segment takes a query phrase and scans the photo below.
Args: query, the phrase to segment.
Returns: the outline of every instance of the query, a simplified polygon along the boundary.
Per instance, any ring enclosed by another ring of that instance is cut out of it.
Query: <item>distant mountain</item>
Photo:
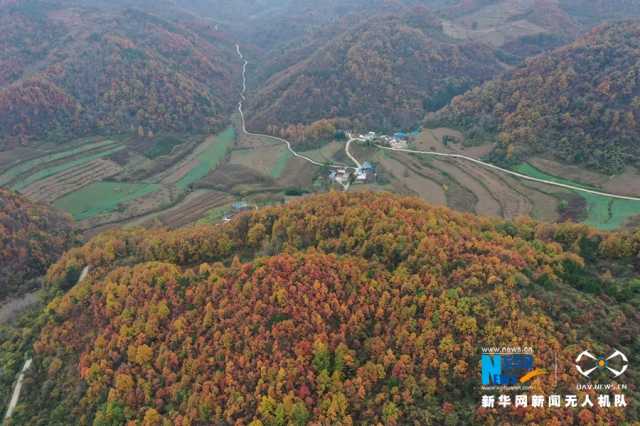
[[[145,131],[207,131],[220,128],[233,108],[238,89],[238,62],[233,49],[233,44],[209,27],[180,25],[134,10],[108,12],[77,8],[61,8],[51,3],[26,1],[4,7],[0,12],[0,31],[4,35],[0,41],[0,91],[0,146],[33,140],[59,140],[94,133],[115,133],[136,130],[140,127]]]
[[[7,297],[17,296],[34,286],[32,280],[45,274],[49,266],[56,261],[63,252],[70,248],[75,241],[75,237],[69,218],[41,204],[35,204],[16,194],[0,188],[0,301]]]
[[[561,7],[579,22],[585,25],[592,26],[607,20],[618,20],[640,16],[640,3],[636,0],[558,0]]]
[[[532,394],[576,394],[581,404],[586,396],[596,402],[596,390],[576,391],[576,384],[584,382],[573,364],[578,353],[586,348],[617,349],[629,355],[637,345],[640,282],[633,277],[640,235],[599,233],[579,224],[548,225],[525,220],[509,222],[471,216],[429,206],[417,200],[372,193],[333,193],[243,215],[227,225],[201,226],[172,231],[123,230],[101,235],[81,248],[70,251],[48,272],[49,286],[67,283],[68,271],[91,264],[89,278],[53,300],[38,323],[44,325],[34,346],[33,367],[22,394],[15,424],[143,424],[244,425],[371,424],[402,425],[537,424],[554,425],[621,424],[638,418],[638,407],[631,404],[625,409],[560,407],[556,409],[479,408],[482,395],[515,394],[509,390],[481,390],[480,349],[487,346],[533,347],[535,366],[548,373],[532,380]],[[638,384],[638,370],[629,368],[623,380]],[[624,391],[627,401],[636,401],[638,390],[631,386]]]
[[[271,77],[257,92],[250,95],[248,110],[250,128],[264,129],[268,126],[285,127],[290,124],[308,124],[321,119],[343,118],[350,120],[353,127],[378,129],[409,128],[416,125],[428,110],[434,110],[444,105],[450,98],[499,73],[503,68],[494,50],[487,46],[468,41],[455,41],[444,34],[441,21],[423,8],[400,14],[380,15],[355,24],[322,46],[300,51],[309,55]]]
[[[568,46],[527,61],[524,65],[453,100],[451,104],[430,118],[431,121],[463,129],[470,140],[497,136],[500,143],[494,155],[496,159],[509,162],[517,161],[530,153],[542,152],[550,153],[567,162],[576,163],[611,173],[620,171],[625,164],[640,164],[640,65],[640,21],[634,20],[601,26]]]

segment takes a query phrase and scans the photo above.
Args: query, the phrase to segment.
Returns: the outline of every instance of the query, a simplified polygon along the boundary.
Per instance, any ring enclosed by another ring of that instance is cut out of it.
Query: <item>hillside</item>
[[[31,203],[24,198],[6,190],[0,188],[0,302],[7,297],[16,296],[32,288],[34,284],[33,279],[44,275],[49,266],[59,258],[63,252],[70,248],[74,242],[74,235],[69,219],[43,205]]]
[[[174,24],[145,13],[131,10],[109,12],[77,8],[66,8],[45,2],[23,1],[2,8],[0,15],[0,31],[3,35],[0,50],[0,148],[35,140],[62,142],[69,138],[99,133],[108,134],[136,131],[159,133],[163,131],[186,132],[219,130],[233,108],[237,90],[237,63],[232,44],[215,32],[192,25]]]
[[[414,9],[411,13],[376,16],[349,29],[309,56],[271,77],[256,93],[249,96],[249,128],[265,130],[269,124],[280,128],[298,124],[308,124],[323,119],[348,118],[352,127],[386,129],[411,128],[419,122],[427,110],[434,110],[445,104],[452,96],[496,75],[502,68],[493,49],[467,41],[458,42],[444,35],[441,22],[423,9]]]
[[[333,193],[243,215],[229,224],[168,231],[121,230],[99,236],[83,247],[71,250],[47,273],[50,289],[66,288],[73,282],[69,272],[90,264],[90,277],[53,301],[38,322],[45,324],[34,347],[34,365],[25,384],[21,406],[13,420],[18,424],[40,425],[73,422],[80,424],[223,424],[277,425],[288,424],[516,424],[579,425],[597,419],[603,424],[622,424],[624,419],[639,419],[635,404],[624,409],[479,409],[479,354],[481,346],[532,346],[538,366],[549,369],[557,355],[559,384],[550,373],[534,380],[535,393],[574,393],[579,377],[572,365],[577,353],[587,347],[603,351],[615,347],[627,353],[637,348],[639,282],[629,277],[639,268],[640,234],[601,234],[580,225],[545,225],[526,220],[513,223],[456,213],[411,199],[371,193]],[[629,384],[628,401],[637,396],[638,370],[630,369],[624,381]]]
[[[498,135],[500,144],[493,156],[500,161],[514,162],[531,153],[550,153],[562,160],[611,173],[620,172],[626,164],[636,164],[640,158],[640,126],[640,21],[635,20],[601,26],[569,46],[527,61],[526,65],[455,98],[451,104],[429,119],[435,124],[443,124],[463,129],[470,140],[484,140]]]

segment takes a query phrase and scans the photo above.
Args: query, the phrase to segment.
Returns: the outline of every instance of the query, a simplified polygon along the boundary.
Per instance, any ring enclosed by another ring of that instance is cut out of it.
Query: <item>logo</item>
[[[510,385],[523,384],[540,375],[545,374],[544,370],[538,369],[534,369],[533,365],[534,361],[532,354],[525,354],[521,353],[511,354],[491,354],[483,353],[481,356],[482,380],[482,385],[485,386],[495,385],[506,386]]]
[[[576,368],[580,374],[588,378],[593,372],[599,369],[605,368],[612,373],[614,378],[618,377],[626,371],[628,367],[628,358],[622,353],[618,349],[606,358],[602,356],[596,356],[585,350],[579,354],[575,361],[576,363]],[[615,368],[611,366],[611,361],[618,358],[621,360],[621,367]],[[584,369],[580,361],[586,358],[595,361],[593,362],[589,361],[590,366]]]

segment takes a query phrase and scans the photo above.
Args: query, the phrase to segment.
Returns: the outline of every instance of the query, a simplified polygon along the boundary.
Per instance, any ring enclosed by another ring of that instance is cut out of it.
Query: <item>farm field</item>
[[[119,173],[122,169],[119,165],[110,160],[106,160],[101,158],[72,168],[44,179],[35,182],[25,187],[21,192],[31,199],[50,203],[67,194],[90,184],[113,176]]]
[[[640,202],[616,199],[553,187],[516,178],[462,161],[438,158],[425,155],[411,155],[403,153],[376,152],[362,145],[357,145],[351,149],[360,161],[368,160],[379,166],[382,173],[390,182],[396,192],[415,195],[435,204],[444,204],[462,211],[472,211],[481,215],[499,216],[511,219],[521,216],[531,216],[536,219],[546,221],[569,220],[580,220],[589,225],[608,230],[622,227],[636,216],[640,218]],[[629,195],[636,195],[640,175],[630,167],[621,176],[609,177],[568,166],[565,173],[575,176],[584,176],[591,186],[578,183],[574,180],[559,177],[542,171],[530,164],[523,164],[514,169],[520,173],[557,182]],[[411,141],[417,149],[466,154],[476,158],[481,157],[491,150],[492,144],[469,147],[456,143],[445,145],[441,141],[444,135],[457,136],[450,129],[425,129]],[[534,159],[546,167],[561,170],[561,165],[550,160]],[[584,200],[584,217],[582,208],[576,198]],[[570,210],[564,210],[567,204],[571,206]]]
[[[156,184],[112,182],[96,182],[79,190],[60,198],[53,203],[55,207],[68,212],[77,220],[79,221],[103,214],[112,212],[118,209],[121,204],[131,201],[160,189],[160,185]]]
[[[208,190],[196,190],[188,195],[176,205],[161,212],[148,215],[132,222],[130,226],[158,226],[174,228],[193,224],[219,210],[223,212],[229,209],[229,207],[236,199],[232,196],[223,192]]]
[[[23,187],[40,179],[47,177],[71,167],[89,162],[93,160],[107,156],[123,148],[122,144],[109,140],[105,140],[97,142],[90,143],[85,146],[81,146],[66,150],[47,154],[33,159],[22,162],[10,168],[0,175],[0,185],[12,187],[12,189],[18,190]],[[24,182],[22,178],[27,176],[28,182]],[[65,167],[61,166],[64,164],[68,165]],[[64,160],[69,158],[69,162]]]
[[[345,142],[333,141],[319,148],[312,150],[304,151],[300,153],[318,162],[323,163],[336,163],[336,155],[345,149]]]
[[[156,148],[152,139],[133,138],[121,141],[91,139],[73,142],[68,149],[56,150],[24,151],[25,159],[22,163],[9,165],[0,176],[0,182],[36,201],[47,202],[71,214],[78,222],[78,228],[85,230],[128,221],[136,217],[170,208],[188,192],[193,184],[200,181],[223,163],[235,141],[235,130],[231,128],[200,141],[191,137],[159,136],[160,145]],[[161,170],[161,173],[150,174],[149,170]]]
[[[31,184],[38,181],[68,170],[74,167],[84,165],[100,158],[107,157],[125,148],[124,146],[117,146],[104,151],[69,161],[50,167],[45,168],[34,173],[23,179],[21,179],[15,184],[10,187],[17,191],[21,191]]]
[[[636,201],[616,199],[598,195],[575,191],[575,193],[586,201],[587,217],[583,223],[605,230],[618,228],[624,225],[626,221],[636,215],[640,215],[640,202]],[[576,186],[593,189],[594,188],[566,179],[560,178],[544,173],[531,165],[527,163],[518,166],[514,169],[519,172],[533,177],[546,179],[561,183],[570,184]]]
[[[210,171],[216,168],[221,162],[235,141],[235,130],[231,127],[219,134],[206,139],[204,147],[196,149],[195,163],[176,183],[177,187],[184,190],[192,184],[208,175]]]

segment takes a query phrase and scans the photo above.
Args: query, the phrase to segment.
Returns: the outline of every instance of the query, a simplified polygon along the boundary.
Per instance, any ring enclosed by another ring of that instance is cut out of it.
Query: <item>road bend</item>
[[[477,159],[460,154],[450,154],[431,151],[423,151],[410,149],[386,147],[381,145],[375,145],[384,150],[410,153],[452,158],[459,159],[477,164],[483,167],[498,171],[525,180],[548,185],[572,190],[586,193],[618,199],[633,201],[640,201],[640,197],[621,195],[598,191],[576,186],[533,177],[506,169]]]

